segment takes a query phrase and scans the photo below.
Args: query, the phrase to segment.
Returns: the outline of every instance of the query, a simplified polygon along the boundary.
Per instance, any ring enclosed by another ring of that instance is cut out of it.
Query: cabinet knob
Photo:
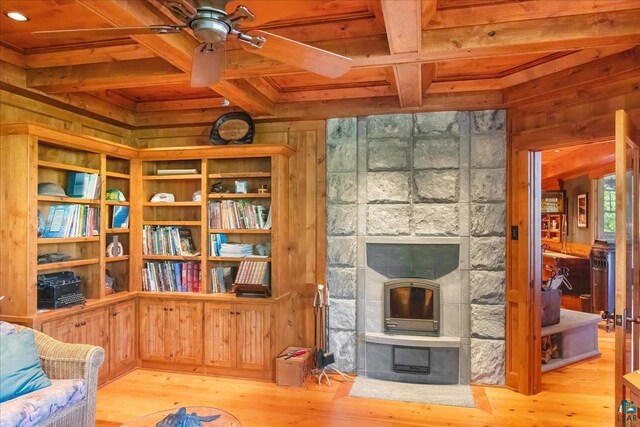
[[[236,315],[240,315],[240,312],[238,311],[235,312]]]
[[[77,327],[80,327],[80,323],[77,323],[73,326]]]
[[[174,309],[173,308],[169,308],[169,311],[174,311]]]
[[[118,315],[118,312],[113,312],[115,313],[112,313],[113,318],[114,317]]]
[[[236,313],[234,311],[230,311],[230,314],[233,315]]]
[[[167,310],[166,306],[165,308],[163,308],[164,311],[168,311]]]
[[[82,322],[81,323],[82,326],[86,325],[86,321],[84,321]]]

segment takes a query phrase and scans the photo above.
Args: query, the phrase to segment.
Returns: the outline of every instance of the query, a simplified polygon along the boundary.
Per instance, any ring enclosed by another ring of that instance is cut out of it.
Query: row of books
[[[171,292],[200,292],[201,275],[200,264],[196,262],[173,262],[166,261],[162,262],[146,262],[145,266],[142,270],[142,287],[144,291]]]
[[[98,174],[77,172],[69,172],[67,180],[67,195],[70,197],[74,197],[88,199],[98,199],[100,196],[100,180]]]
[[[143,226],[143,255],[164,255],[187,256],[196,256],[200,254],[195,248],[190,229],[188,228],[168,226]]]
[[[209,236],[209,252],[210,256],[217,256],[215,257],[221,256],[221,249],[222,245],[227,243],[227,234],[221,234],[211,233]]]
[[[227,266],[225,267],[215,267],[210,270],[211,282],[211,289],[212,293],[224,293],[231,292],[235,277],[239,268]]]
[[[260,205],[255,205],[245,201],[224,200],[222,201],[214,201],[210,202],[208,207],[209,227],[219,229],[267,229],[271,228],[271,210],[264,206]]]
[[[241,284],[269,285],[270,281],[269,261],[242,261],[239,266],[238,273],[235,278],[235,284]]]
[[[73,204],[67,204],[63,205],[51,205],[43,233],[43,237],[48,238],[89,237],[99,235],[99,225],[100,221],[99,208],[87,205]]]
[[[222,243],[219,252],[219,256],[226,257],[242,257],[253,256],[253,245],[251,244]]]

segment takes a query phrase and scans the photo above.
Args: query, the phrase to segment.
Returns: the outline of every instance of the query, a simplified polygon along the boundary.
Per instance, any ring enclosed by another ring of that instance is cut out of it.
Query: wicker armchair
[[[37,426],[73,427],[77,426],[90,427],[95,425],[98,371],[105,359],[104,348],[83,344],[69,344],[58,341],[40,332],[33,330],[43,369],[50,379],[84,379],[87,389],[86,399],[57,412],[52,416]],[[26,329],[25,327],[17,326],[18,330]]]

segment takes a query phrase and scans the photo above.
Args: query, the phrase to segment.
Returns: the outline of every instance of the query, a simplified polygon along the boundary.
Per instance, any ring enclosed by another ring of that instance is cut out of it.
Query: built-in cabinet
[[[205,339],[205,364],[210,366],[259,370],[269,369],[269,365],[271,350],[271,321],[270,306],[257,304],[233,304],[212,302],[214,303],[205,303],[204,335]]]
[[[14,257],[0,257],[0,294],[6,297],[0,304],[0,319],[33,327],[61,341],[99,345],[105,349],[106,360],[100,371],[100,383],[105,382],[137,366],[273,380],[275,354],[294,343],[293,300],[290,290],[289,259],[289,157],[295,152],[287,145],[209,146],[157,149],[140,149],[31,124],[12,124],[1,128],[0,189],[3,199],[0,233],[9,238],[2,244],[17,249]],[[271,296],[260,300],[237,298],[235,294],[218,292],[211,285],[211,270],[220,267],[237,267],[244,258],[211,254],[212,235],[226,234],[229,242],[257,245],[267,254],[256,259],[269,262]],[[84,305],[42,312],[37,311],[37,274],[71,270],[83,279],[82,290],[88,302]],[[87,205],[97,212],[97,225],[83,236],[63,237],[38,236],[38,209],[47,219],[49,210],[58,205]],[[199,266],[200,286],[187,292],[143,290],[142,270],[150,262],[173,263],[186,261]],[[191,256],[143,254],[143,226],[177,226],[189,229],[198,254]],[[210,204],[232,200],[272,209],[270,228],[213,226],[209,214]],[[71,173],[91,173],[98,177],[100,190],[93,199],[37,194],[38,182],[52,182],[64,188]],[[70,260],[54,264],[37,264],[38,255],[62,251],[73,256]],[[114,212],[129,208],[129,227],[114,227]],[[123,254],[107,257],[106,246],[115,238],[123,245]],[[172,193],[177,201],[150,202],[158,192]],[[106,189],[120,190],[126,200],[107,198]],[[109,277],[115,279],[114,289],[107,289],[107,269]],[[180,169],[196,169],[195,174],[181,174]],[[244,186],[246,193],[235,191],[235,185]]]
[[[198,301],[176,301],[161,299],[149,299],[145,298],[140,300],[140,360],[166,362],[182,364],[202,364],[202,317],[203,303]]]

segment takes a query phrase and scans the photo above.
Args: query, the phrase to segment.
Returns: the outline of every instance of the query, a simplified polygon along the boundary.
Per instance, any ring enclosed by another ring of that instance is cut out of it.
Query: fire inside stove
[[[424,279],[395,279],[384,283],[385,325],[385,331],[389,333],[439,336],[440,326],[440,287],[438,283]]]

